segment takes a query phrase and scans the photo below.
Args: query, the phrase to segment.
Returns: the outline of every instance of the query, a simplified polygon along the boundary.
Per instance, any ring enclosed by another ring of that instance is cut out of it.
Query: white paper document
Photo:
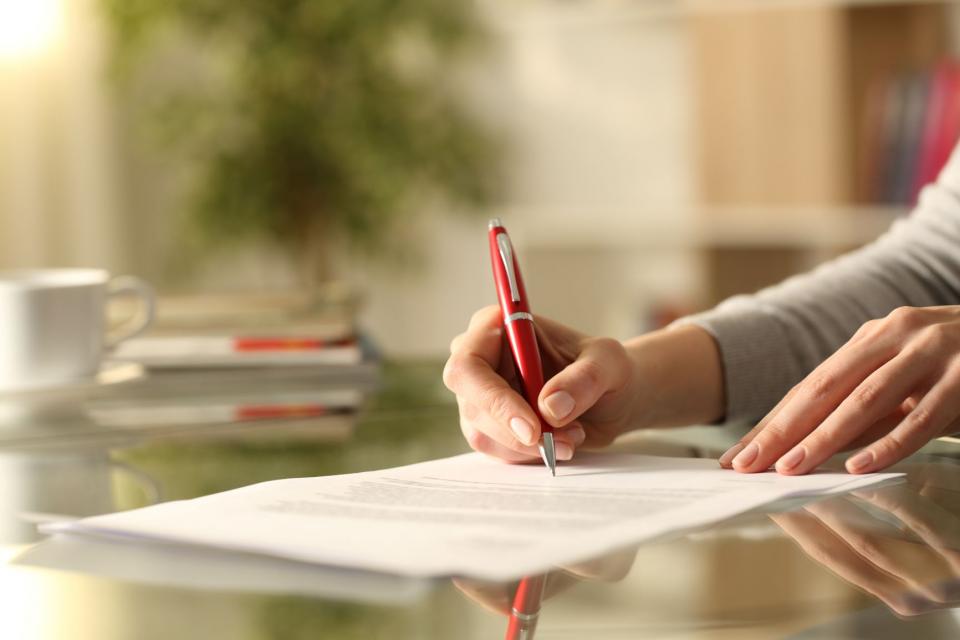
[[[854,476],[843,473],[818,473],[788,478],[772,473],[746,475],[719,468],[714,460],[597,453],[581,455],[572,462],[559,465],[555,479],[540,465],[510,466],[472,454],[391,469],[338,476],[277,480],[200,498],[74,521],[42,525],[45,532],[70,532],[192,544],[257,553],[320,564],[422,577],[455,575],[498,580],[511,579],[586,559],[661,535],[711,523],[784,498],[848,491],[893,478],[901,474]]]

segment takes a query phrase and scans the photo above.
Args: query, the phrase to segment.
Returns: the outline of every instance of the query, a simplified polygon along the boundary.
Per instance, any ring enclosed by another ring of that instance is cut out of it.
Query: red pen
[[[505,640],[533,640],[540,611],[546,579],[546,575],[526,576],[519,582],[513,601],[509,616]]]
[[[488,229],[490,252],[496,288],[504,325],[516,368],[522,381],[526,398],[540,422],[542,436],[538,444],[542,459],[553,475],[556,476],[556,458],[553,428],[544,421],[538,407],[538,398],[544,383],[542,364],[534,327],[534,322],[515,253],[506,230],[498,217],[489,222]]]

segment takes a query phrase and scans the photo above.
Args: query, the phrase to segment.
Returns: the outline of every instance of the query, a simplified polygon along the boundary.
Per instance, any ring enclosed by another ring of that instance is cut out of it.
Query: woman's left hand
[[[845,462],[850,473],[866,473],[880,470],[917,451],[931,439],[960,430],[960,306],[918,308],[900,307],[884,318],[865,323],[851,339],[796,386],[755,428],[720,458],[721,465],[743,472],[765,471],[773,464],[778,472],[791,475],[808,473],[836,453],[849,448],[864,447]]]

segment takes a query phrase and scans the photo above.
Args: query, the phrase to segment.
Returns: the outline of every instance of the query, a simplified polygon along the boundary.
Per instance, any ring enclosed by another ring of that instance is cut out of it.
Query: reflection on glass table
[[[905,484],[880,489],[858,491],[850,495],[814,503],[796,511],[771,515],[772,519],[813,559],[843,579],[873,596],[900,616],[918,616],[932,611],[960,607],[960,476],[956,467],[931,463],[913,471]]]
[[[908,474],[905,482],[816,501],[790,509],[788,503],[767,516],[811,559],[868,597],[852,611],[783,635],[798,638],[898,638],[909,632],[924,638],[960,636],[960,608],[960,584],[960,464],[933,460],[922,464],[902,465],[899,470]],[[632,572],[647,573],[650,565],[636,559],[650,551],[641,547],[624,550],[509,584],[455,578],[452,583],[474,604],[504,618],[507,640],[534,638],[537,623],[549,623],[549,602],[577,585],[612,583],[633,579]],[[722,525],[719,531],[692,531],[686,541],[712,544],[741,536],[757,542],[776,539],[776,532],[764,526],[762,513],[753,513]],[[718,590],[743,588],[736,582],[755,574],[756,588],[782,589],[784,571],[796,570],[789,563],[746,558],[753,566],[730,566],[730,583],[717,585]],[[777,621],[770,620],[760,607],[729,621],[719,617],[708,625],[718,632],[729,623],[758,631]],[[521,596],[532,580],[542,598],[530,615],[517,606],[530,600]],[[684,629],[699,638],[712,636],[691,619],[689,625],[669,626],[670,633]],[[786,622],[796,614],[774,609],[769,614]],[[801,611],[809,606],[801,600],[779,604]],[[640,579],[656,581],[657,575],[646,575]],[[726,596],[716,593],[718,602]]]
[[[461,580],[419,581],[169,545],[115,544],[76,538],[36,543],[35,522],[49,514],[80,515],[138,507],[156,500],[185,499],[277,478],[345,473],[401,465],[465,452],[455,406],[440,384],[440,364],[386,366],[380,385],[364,388],[357,409],[334,415],[192,425],[136,427],[97,423],[90,410],[106,406],[167,407],[183,398],[225,397],[230,390],[212,382],[164,388],[148,379],[81,402],[51,403],[32,412],[9,412],[0,426],[0,526],[4,563],[0,565],[0,637],[30,640],[127,640],[233,638],[458,639],[505,638],[516,584],[476,584]],[[546,577],[536,628],[537,638],[819,638],[956,638],[956,560],[960,473],[955,448],[923,451],[907,464],[908,484],[816,503],[778,505],[778,513],[756,512],[717,525],[553,571]],[[615,445],[618,451],[675,456],[717,456],[736,432],[715,426],[640,434]],[[813,547],[803,536],[813,525],[817,544],[830,534],[833,546]]]

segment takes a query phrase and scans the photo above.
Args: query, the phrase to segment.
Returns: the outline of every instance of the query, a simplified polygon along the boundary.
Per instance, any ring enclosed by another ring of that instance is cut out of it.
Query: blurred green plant
[[[456,210],[475,211],[497,197],[501,149],[496,137],[457,99],[457,68],[486,38],[470,0],[101,0],[114,42],[114,60],[122,81],[150,75],[151,101],[163,107],[150,110],[153,124],[165,130],[177,162],[195,180],[187,208],[189,227],[204,247],[249,240],[271,240],[295,255],[307,281],[329,277],[328,253],[331,246],[347,246],[383,256],[398,255],[397,229],[420,210],[437,205]],[[156,53],[163,48],[180,50],[157,71]]]

